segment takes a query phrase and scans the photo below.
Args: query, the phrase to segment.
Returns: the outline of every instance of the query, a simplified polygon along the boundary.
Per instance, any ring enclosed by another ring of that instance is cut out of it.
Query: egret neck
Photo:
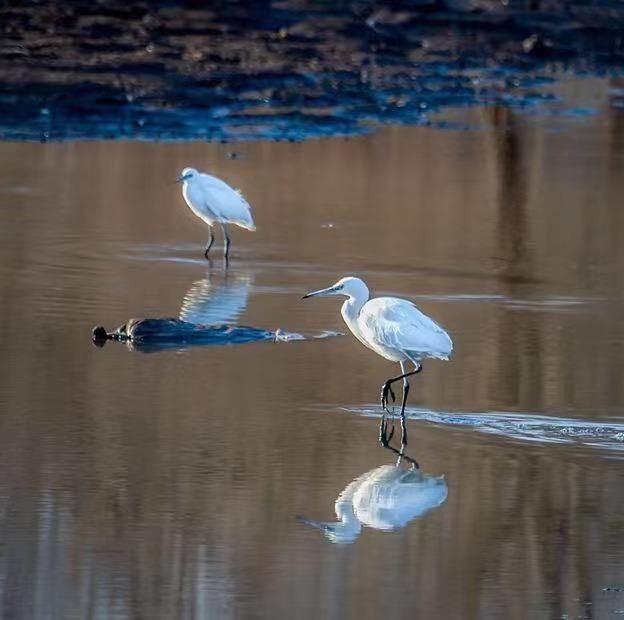
[[[357,321],[362,308],[369,298],[369,290],[361,280],[356,283],[350,283],[349,288],[345,287],[342,293],[348,295],[348,297],[341,307],[341,314],[347,326],[360,342],[367,346],[368,345],[362,336]]]
[[[325,536],[334,543],[351,543],[355,541],[361,533],[362,525],[357,516],[354,509],[353,502],[354,494],[359,488],[362,482],[362,475],[349,484],[338,497],[335,503],[335,513],[340,521],[332,522],[318,521],[304,517],[300,517],[301,521],[318,529],[324,532]]]
[[[352,542],[361,534],[362,526],[355,513],[352,501],[353,499],[353,490],[346,497],[342,494],[336,502],[335,507],[336,515],[341,522],[325,524],[329,526],[326,531],[326,536],[335,542],[342,543],[347,543]]]

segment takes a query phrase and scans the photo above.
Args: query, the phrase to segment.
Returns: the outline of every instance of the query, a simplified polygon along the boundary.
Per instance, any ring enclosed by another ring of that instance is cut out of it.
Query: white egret
[[[335,512],[339,522],[318,521],[304,517],[298,517],[301,521],[323,531],[326,537],[334,543],[352,543],[359,537],[363,525],[379,530],[389,531],[401,528],[414,519],[422,516],[431,510],[441,505],[447,498],[448,490],[444,475],[423,475],[417,467],[407,469],[393,465],[383,465],[357,477],[340,493],[335,503]]]
[[[423,313],[410,301],[393,297],[380,297],[369,300],[369,291],[366,285],[361,279],[354,277],[345,277],[328,288],[309,293],[302,299],[318,296],[340,295],[348,298],[342,305],[341,314],[346,324],[355,337],[362,343],[386,359],[400,363],[402,374],[389,379],[382,384],[381,395],[382,417],[380,428],[380,440],[385,446],[392,437],[393,429],[388,437],[385,416],[388,411],[388,394],[395,400],[392,383],[403,380],[403,395],[401,408],[402,444],[407,444],[407,435],[405,423],[405,409],[409,388],[408,377],[422,371],[422,360],[426,358],[449,359],[453,349],[453,343],[447,332],[429,317]],[[408,362],[414,364],[414,370],[408,371]]]
[[[240,192],[232,188],[228,184],[216,177],[200,172],[193,168],[187,167],[182,172],[177,182],[183,182],[183,195],[187,204],[194,214],[204,221],[209,226],[209,239],[204,254],[207,259],[214,241],[213,226],[218,223],[221,227],[224,235],[225,243],[224,256],[227,262],[229,253],[230,241],[227,226],[232,223],[250,231],[256,230],[252,215],[250,206]]]

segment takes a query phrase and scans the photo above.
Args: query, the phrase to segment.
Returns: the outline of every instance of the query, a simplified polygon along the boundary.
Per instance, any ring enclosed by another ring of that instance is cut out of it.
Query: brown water
[[[0,330],[0,602],[4,618],[591,618],[617,617],[624,609],[624,497],[623,266],[624,122],[616,109],[555,132],[547,122],[492,108],[471,112],[467,120],[490,127],[473,133],[394,127],[367,138],[235,145],[126,143],[0,144]],[[457,351],[451,362],[430,362],[412,383],[409,451],[426,474],[444,474],[449,495],[439,506],[389,532],[366,526],[347,544],[338,544],[295,517],[332,520],[335,498],[354,478],[396,459],[376,443],[379,384],[398,370],[349,337],[189,349],[144,355],[112,342],[100,350],[90,344],[90,327],[102,323],[110,329],[134,316],[178,316],[183,303],[199,314],[211,300],[243,325],[308,333],[344,329],[337,299],[300,301],[301,293],[329,285],[345,273],[362,276],[374,292],[410,296],[452,333]],[[258,232],[234,232],[232,261],[227,274],[217,256],[211,267],[201,258],[207,232],[185,207],[173,178],[187,164],[209,169],[244,190],[254,208]]]

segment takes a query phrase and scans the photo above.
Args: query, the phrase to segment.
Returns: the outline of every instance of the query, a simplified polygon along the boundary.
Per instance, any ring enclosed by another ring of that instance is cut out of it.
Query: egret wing
[[[419,472],[409,471],[393,466],[383,466],[369,473],[369,483],[361,486],[354,496],[353,505],[356,516],[363,523],[376,529],[389,530],[402,527],[412,520],[423,515],[444,502],[449,491],[443,476],[424,476]]]
[[[417,359],[424,357],[433,357],[441,359],[448,359],[453,347],[451,339],[444,329],[429,317],[423,313],[412,303],[406,300],[388,297],[380,297],[367,302],[360,313],[360,320],[365,328],[368,336],[383,347],[387,347],[403,351]]]
[[[206,174],[201,174],[202,188],[203,199],[208,207],[217,217],[217,218],[225,223],[233,223],[249,230],[255,230],[255,226],[251,212],[251,207],[239,191],[234,189],[223,181],[213,176]]]

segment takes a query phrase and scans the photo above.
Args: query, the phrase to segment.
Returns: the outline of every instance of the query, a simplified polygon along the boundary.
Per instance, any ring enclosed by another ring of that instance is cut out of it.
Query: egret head
[[[360,278],[348,276],[341,279],[333,285],[325,289],[317,291],[311,292],[303,296],[303,299],[316,296],[321,296],[338,295],[358,299],[367,299],[369,294],[366,284]]]
[[[300,522],[313,527],[323,532],[327,539],[333,543],[342,544],[351,544],[358,538],[362,529],[361,523],[355,517],[348,522],[326,522],[314,520],[303,516],[296,517]]]
[[[198,171],[193,168],[188,167],[183,169],[180,177],[175,182],[186,182],[199,175]]]

